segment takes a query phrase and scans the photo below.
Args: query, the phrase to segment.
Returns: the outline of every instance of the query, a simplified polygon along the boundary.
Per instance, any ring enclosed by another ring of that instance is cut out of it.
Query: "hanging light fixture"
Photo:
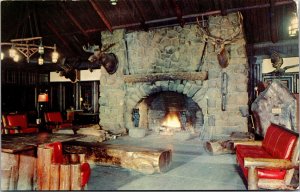
[[[9,50],[9,56],[15,60],[13,61],[17,60],[15,57],[16,54],[21,53],[26,59],[28,63],[30,62],[30,58],[37,53],[39,53],[41,57],[45,52],[45,51],[49,49],[53,50],[55,63],[57,62],[58,58],[58,54],[56,50],[56,45],[52,46],[44,46],[42,43],[42,37],[32,37],[30,38],[13,39],[9,40],[12,42],[1,42],[1,46],[11,46],[11,48]],[[38,44],[34,44],[36,43],[34,42],[38,40],[40,43]],[[38,64],[40,59],[41,60],[42,59],[38,58]],[[20,59],[20,58],[21,57],[17,58]]]
[[[40,44],[38,48],[38,53],[42,55],[43,53],[44,55],[44,48],[42,44],[42,41],[40,41]]]
[[[13,58],[14,63],[15,62],[18,62],[20,58],[21,57],[17,54],[15,54]]]
[[[118,0],[110,0],[110,1],[112,5],[116,5]]]
[[[55,63],[58,61],[59,54],[58,53],[56,50],[56,46],[54,43],[54,51],[52,53],[52,62]]]
[[[13,45],[9,50],[9,56],[12,58],[14,58],[16,54],[16,51]]]
[[[38,63],[39,65],[43,65],[44,64],[44,60],[41,55],[38,59]]]

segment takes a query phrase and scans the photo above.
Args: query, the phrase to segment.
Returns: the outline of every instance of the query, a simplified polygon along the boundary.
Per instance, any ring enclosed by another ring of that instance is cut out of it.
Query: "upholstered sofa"
[[[236,155],[237,163],[241,168],[244,176],[247,181],[249,190],[254,190],[259,188],[276,189],[288,189],[294,172],[295,167],[297,166],[299,154],[299,142],[298,140],[299,134],[278,125],[272,124],[268,127],[265,137],[262,141],[235,142]]]

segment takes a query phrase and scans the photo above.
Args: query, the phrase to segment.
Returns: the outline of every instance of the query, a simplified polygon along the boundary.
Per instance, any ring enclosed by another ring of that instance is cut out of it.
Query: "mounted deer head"
[[[90,46],[88,43],[87,47],[83,46],[83,50],[86,52],[94,53],[88,59],[90,62],[99,64],[101,68],[101,66],[103,66],[109,74],[114,74],[116,71],[118,67],[118,60],[115,54],[113,53],[106,53],[106,51],[116,44],[114,43],[112,44],[110,44],[105,48],[101,50],[98,45],[96,45]]]
[[[232,34],[228,35],[230,36],[224,39],[220,37],[216,37],[210,34],[210,32],[206,29],[208,28],[203,28],[201,23],[199,21],[197,16],[197,19],[198,27],[201,33],[204,42],[209,42],[213,44],[215,46],[217,54],[218,61],[220,65],[222,68],[226,68],[227,67],[229,63],[229,59],[230,55],[228,51],[225,46],[228,44],[229,44],[239,35],[242,30],[242,16],[238,11],[238,22],[234,25],[238,25],[238,28],[235,29]],[[222,20],[219,22],[222,23]]]

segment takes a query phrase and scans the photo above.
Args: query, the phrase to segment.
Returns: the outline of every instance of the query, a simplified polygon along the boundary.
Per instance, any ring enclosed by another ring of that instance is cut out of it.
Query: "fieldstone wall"
[[[241,33],[225,46],[229,52],[230,58],[228,68],[221,68],[218,62],[217,57],[216,46],[211,42],[208,43],[205,56],[204,64],[200,65],[201,55],[204,47],[203,36],[195,23],[190,25],[185,25],[183,29],[179,26],[151,30],[148,32],[136,32],[126,33],[122,30],[116,30],[112,34],[108,32],[102,33],[102,44],[108,44],[114,42],[118,43],[110,50],[117,55],[119,60],[119,67],[116,74],[108,75],[103,68],[100,80],[100,124],[103,129],[118,133],[133,128],[132,111],[143,99],[154,93],[162,91],[173,91],[190,97],[201,109],[203,113],[205,135],[210,138],[220,135],[229,134],[233,131],[247,131],[247,117],[242,117],[239,107],[248,107],[248,95],[247,91],[248,73],[248,63],[246,55],[245,42],[243,33]],[[157,73],[170,74],[176,72],[194,72],[199,70],[208,72],[208,80],[198,80],[194,81],[188,80],[160,80],[148,82],[125,83],[124,78],[125,76],[141,74],[153,74]],[[225,16],[209,16],[209,30],[212,36],[226,38],[231,36],[234,31],[239,27],[235,25],[238,19],[238,14],[234,13]],[[228,74],[228,92],[225,112],[221,110],[221,75],[224,71]]]

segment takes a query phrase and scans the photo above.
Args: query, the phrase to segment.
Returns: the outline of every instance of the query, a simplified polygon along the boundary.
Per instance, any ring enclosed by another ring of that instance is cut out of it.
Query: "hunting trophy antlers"
[[[116,71],[118,67],[118,61],[117,56],[113,53],[106,53],[106,51],[116,44],[115,43],[111,43],[113,44],[110,44],[105,48],[101,50],[99,46],[98,45],[94,45],[92,46],[88,44],[86,48],[86,46],[83,46],[83,50],[86,52],[93,53],[88,59],[90,62],[99,64],[101,68],[101,66],[103,66],[109,74],[114,74]]]
[[[226,45],[231,43],[240,33],[242,30],[242,17],[241,13],[238,12],[238,22],[236,23],[231,22],[234,26],[238,25],[238,27],[234,29],[232,34],[228,35],[229,37],[222,39],[224,38],[214,36],[211,34],[207,28],[203,28],[201,23],[199,21],[197,16],[197,19],[198,27],[200,31],[204,42],[207,43],[207,42],[211,43],[215,46],[217,54],[218,61],[220,65],[222,68],[226,68],[228,66],[229,62],[229,57],[230,57],[229,53],[226,49],[225,47]],[[223,17],[220,22],[220,25],[223,21]]]
[[[71,80],[72,83],[76,83],[79,79],[79,73],[77,69],[80,64],[79,59],[77,59],[71,63],[74,63],[71,65],[66,62],[66,58],[63,58],[62,61],[58,65],[62,70],[63,71],[59,71],[59,75]]]

